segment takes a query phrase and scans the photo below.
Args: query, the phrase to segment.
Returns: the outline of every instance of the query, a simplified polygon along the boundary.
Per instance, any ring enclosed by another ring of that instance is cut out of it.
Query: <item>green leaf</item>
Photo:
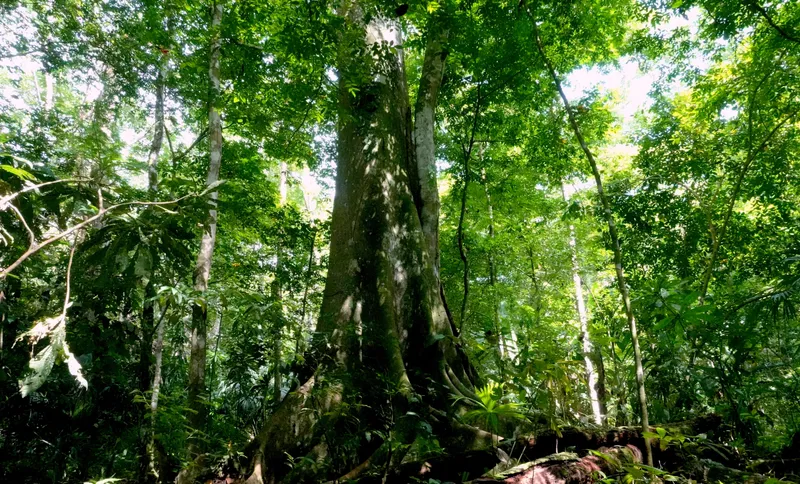
[[[34,180],[35,176],[29,172],[25,170],[9,165],[4,164],[0,165],[0,169],[9,173],[21,179],[26,180]]]

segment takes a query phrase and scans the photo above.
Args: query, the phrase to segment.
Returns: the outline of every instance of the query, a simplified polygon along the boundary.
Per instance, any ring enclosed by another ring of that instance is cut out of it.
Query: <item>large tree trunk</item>
[[[367,25],[357,4],[351,4],[341,13],[346,21],[338,67],[340,77],[338,139],[339,154],[331,232],[330,260],[316,338],[306,359],[310,364],[302,386],[287,395],[255,442],[253,472],[247,482],[314,481],[321,473],[331,477],[357,474],[369,467],[399,461],[381,438],[342,441],[345,435],[363,435],[367,432],[410,443],[415,438],[418,426],[404,425],[401,432],[394,424],[415,414],[429,422],[445,448],[491,445],[492,437],[483,431],[453,424],[445,410],[451,408],[451,395],[473,394],[465,360],[454,342],[453,330],[441,298],[431,241],[426,235],[416,201],[422,199],[419,182],[413,182],[419,169],[415,154],[399,27],[396,22],[376,15]],[[290,471],[285,461],[285,455],[305,456],[324,465],[318,470],[297,465]],[[423,71],[423,82],[432,77]]]
[[[195,303],[192,308],[191,347],[188,381],[188,392],[189,424],[192,434],[189,440],[189,451],[192,458],[201,454],[200,442],[206,419],[206,406],[204,402],[205,382],[207,323],[207,304]],[[211,25],[212,38],[210,48],[209,76],[211,87],[209,102],[209,147],[210,155],[206,186],[214,186],[219,178],[222,144],[222,127],[219,113],[216,107],[220,86],[220,35],[219,31],[222,18],[223,8],[221,4],[214,3]],[[209,195],[209,211],[203,230],[194,273],[194,289],[200,294],[207,292],[216,237],[218,191],[214,190]]]

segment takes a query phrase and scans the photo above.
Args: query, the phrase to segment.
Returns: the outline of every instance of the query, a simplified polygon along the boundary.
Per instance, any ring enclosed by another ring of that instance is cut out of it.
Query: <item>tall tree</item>
[[[163,321],[159,322],[157,329],[155,319],[155,279],[151,270],[150,276],[145,282],[141,330],[139,372],[139,389],[143,394],[151,390],[151,402],[150,413],[143,409],[142,414],[143,420],[150,419],[151,425],[142,424],[140,439],[139,462],[139,481],[144,483],[151,468],[151,452],[154,430],[154,421],[158,398],[158,388],[160,381],[161,352],[163,347]],[[155,85],[154,132],[147,158],[148,192],[151,198],[155,198],[158,188],[158,159],[161,154],[165,130],[164,117],[165,76],[167,59],[164,55],[158,67],[158,72]],[[155,356],[155,366],[151,372],[151,356]],[[158,340],[154,346],[154,335]],[[158,265],[155,260],[153,266]]]
[[[569,224],[569,243],[571,255],[573,284],[575,300],[580,326],[580,333],[586,377],[593,417],[596,424],[601,425],[605,424],[607,413],[605,398],[605,385],[602,379],[602,373],[595,368],[595,358],[600,353],[595,351],[591,339],[589,328],[589,317],[583,293],[583,282],[580,273],[580,266],[575,225]],[[562,192],[565,202],[569,201],[565,183],[562,184]]]
[[[618,289],[620,293],[629,328],[634,351],[634,359],[643,432],[650,432],[645,383],[644,372],[636,322],[631,304],[629,290],[623,267],[622,251],[611,204],[604,190],[602,177],[597,162],[584,137],[576,117],[562,86],[560,79],[548,57],[540,35],[535,14],[526,6],[526,12],[530,18],[536,47],[554,84],[565,109],[570,127],[589,164],[594,178],[598,196],[600,200],[608,229],[614,255],[614,262]],[[645,443],[647,462],[649,466],[653,467],[653,456],[649,437],[644,439]]]
[[[223,13],[223,4],[216,1],[213,5],[210,27],[211,39],[210,43],[209,78],[210,85],[208,105],[209,166],[205,185],[210,188],[208,216],[204,225],[194,273],[194,288],[199,297],[203,297],[208,288],[217,230],[217,206],[218,192],[214,187],[218,186],[222,152],[222,126],[218,107],[220,88],[220,52],[221,48],[220,31]],[[189,441],[189,453],[194,457],[201,455],[201,441],[205,426],[207,411],[205,400],[205,377],[208,306],[207,301],[195,301],[192,306],[192,310],[188,388],[189,427],[193,434]]]
[[[438,280],[415,200],[420,200],[419,186],[411,183],[417,172],[403,57],[401,31],[397,21],[385,13],[367,14],[365,5],[348,1],[339,12],[346,24],[338,60],[339,83],[338,158],[329,269],[311,362],[305,382],[285,399],[259,435],[253,473],[248,482],[273,482],[286,474],[285,454],[306,455],[313,461],[336,456],[327,472],[349,480],[369,466],[393,460],[388,415],[426,418],[444,446],[452,450],[491,442],[490,434],[434,416],[449,405],[450,396],[473,395],[470,370],[453,338],[453,327],[442,302]],[[360,422],[360,427],[389,433],[379,442],[363,442],[352,449],[330,432],[346,420]],[[413,424],[403,439],[410,442],[423,429]],[[301,479],[303,470],[296,467],[288,481]],[[428,32],[428,42],[438,41],[438,31]],[[320,420],[317,413],[340,416]],[[429,72],[423,71],[422,80],[433,79]],[[434,167],[422,166],[428,174]]]

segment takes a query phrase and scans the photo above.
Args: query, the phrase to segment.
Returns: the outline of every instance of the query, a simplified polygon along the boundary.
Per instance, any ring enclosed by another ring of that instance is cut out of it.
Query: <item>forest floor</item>
[[[791,444],[778,453],[759,456],[738,450],[727,442],[731,430],[718,415],[708,415],[691,420],[651,427],[652,432],[646,435],[651,441],[655,467],[645,466],[645,439],[640,427],[585,428],[567,427],[556,430],[544,429],[517,430],[516,437],[502,440],[496,448],[474,451],[456,455],[443,454],[426,460],[407,462],[391,470],[372,469],[366,466],[358,472],[356,479],[345,481],[365,484],[418,482],[432,484],[458,483],[489,484],[561,484],[665,482],[698,483],[740,483],[755,484],[800,483],[800,433],[795,434]],[[227,484],[239,482],[229,474],[224,473],[204,481],[211,484]]]

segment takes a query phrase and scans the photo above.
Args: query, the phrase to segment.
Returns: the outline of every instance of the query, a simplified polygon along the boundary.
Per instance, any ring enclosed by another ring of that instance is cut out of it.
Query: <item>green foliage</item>
[[[466,422],[473,423],[479,423],[493,432],[497,432],[500,424],[501,420],[519,420],[524,419],[524,415],[520,412],[520,404],[507,401],[507,397],[502,394],[502,385],[495,382],[489,382],[483,387],[477,390],[476,395],[478,399],[465,398],[471,405],[477,407],[464,414],[463,418]]]

